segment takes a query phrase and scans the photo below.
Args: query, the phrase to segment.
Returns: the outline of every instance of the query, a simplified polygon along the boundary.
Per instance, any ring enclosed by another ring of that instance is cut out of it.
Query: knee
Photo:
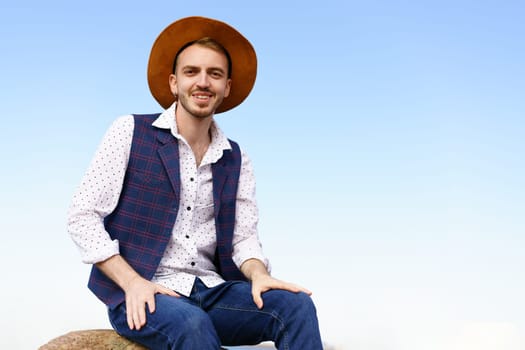
[[[186,314],[177,324],[172,324],[171,337],[172,349],[189,349],[220,348],[220,342],[213,325],[208,315],[204,312],[194,312]]]
[[[305,318],[316,317],[316,310],[315,305],[313,301],[310,296],[305,293],[302,292],[295,294],[294,293],[292,298],[288,301],[290,310],[295,316],[301,318]]]
[[[180,333],[187,337],[194,337],[198,338],[204,334],[213,331],[214,327],[209,317],[206,313],[202,312],[195,312],[188,315],[184,319],[182,323],[174,326]]]
[[[298,319],[302,320],[310,318],[316,318],[316,308],[310,296],[302,292],[296,293],[285,291],[276,291],[272,296],[273,297],[269,304],[273,306],[274,311],[286,319],[291,320]]]
[[[310,296],[302,292],[299,293],[285,292],[280,293],[278,304],[272,313],[276,321],[276,327],[278,324],[278,329],[274,329],[273,338],[274,342],[286,348],[287,344],[296,344],[290,348],[308,349],[313,348],[321,348],[317,342],[310,344],[311,340],[315,338],[315,335],[319,333],[318,326],[318,322],[316,308]],[[314,343],[317,344],[312,347]]]

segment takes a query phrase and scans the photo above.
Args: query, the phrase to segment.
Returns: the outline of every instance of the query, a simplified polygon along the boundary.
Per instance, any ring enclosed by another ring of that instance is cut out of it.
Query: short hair
[[[231,78],[232,66],[232,62],[231,57],[229,53],[224,46],[212,38],[208,37],[203,37],[203,38],[189,42],[184,45],[180,48],[176,54],[174,59],[172,72],[175,74],[176,73],[176,69],[178,58],[183,51],[187,48],[193,45],[197,45],[208,48],[225,55],[227,59],[228,66],[228,70],[227,74],[228,78]]]

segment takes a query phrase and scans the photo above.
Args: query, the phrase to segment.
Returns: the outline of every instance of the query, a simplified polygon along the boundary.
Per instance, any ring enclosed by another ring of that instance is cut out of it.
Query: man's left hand
[[[273,277],[269,275],[260,275],[252,279],[252,295],[254,302],[259,309],[263,309],[263,304],[262,293],[274,289],[278,289],[285,290],[296,293],[301,292],[311,295],[312,292],[305,288],[289,282],[282,281]]]
[[[259,309],[262,309],[263,303],[262,294],[267,291],[274,289],[278,289],[285,290],[296,293],[301,292],[311,296],[312,292],[305,288],[288,282],[282,281],[272,277],[268,272],[265,265],[260,261],[256,259],[250,259],[241,264],[241,271],[252,283],[252,295],[254,302]]]

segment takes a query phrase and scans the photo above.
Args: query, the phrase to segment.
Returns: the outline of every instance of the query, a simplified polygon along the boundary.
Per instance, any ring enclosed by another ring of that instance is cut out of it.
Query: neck
[[[211,142],[211,125],[213,121],[213,117],[212,116],[201,118],[181,113],[176,113],[175,116],[177,124],[178,133],[187,141],[193,152],[195,157],[197,166],[200,164]]]
[[[211,125],[213,121],[213,116],[203,117],[196,117],[188,113],[183,113],[186,112],[182,109],[177,108],[176,111],[175,116],[177,124],[178,133],[184,137],[191,146],[194,143],[201,143],[210,141],[210,131]]]

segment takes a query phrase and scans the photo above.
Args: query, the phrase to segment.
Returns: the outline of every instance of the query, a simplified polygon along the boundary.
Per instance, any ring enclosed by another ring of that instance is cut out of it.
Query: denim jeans
[[[112,327],[121,335],[154,350],[160,349],[183,350],[218,350],[221,345],[230,346],[258,344],[263,341],[273,341],[278,350],[320,350],[322,347],[315,307],[310,297],[304,293],[296,293],[280,290],[270,290],[263,294],[264,308],[258,309],[252,299],[250,283],[237,281],[224,283],[212,288],[208,288],[197,278],[189,298],[182,296],[178,298],[160,294],[155,295],[156,309],[154,313],[147,312],[147,323],[138,331],[129,329],[126,319],[126,307],[125,302],[108,312]]]

